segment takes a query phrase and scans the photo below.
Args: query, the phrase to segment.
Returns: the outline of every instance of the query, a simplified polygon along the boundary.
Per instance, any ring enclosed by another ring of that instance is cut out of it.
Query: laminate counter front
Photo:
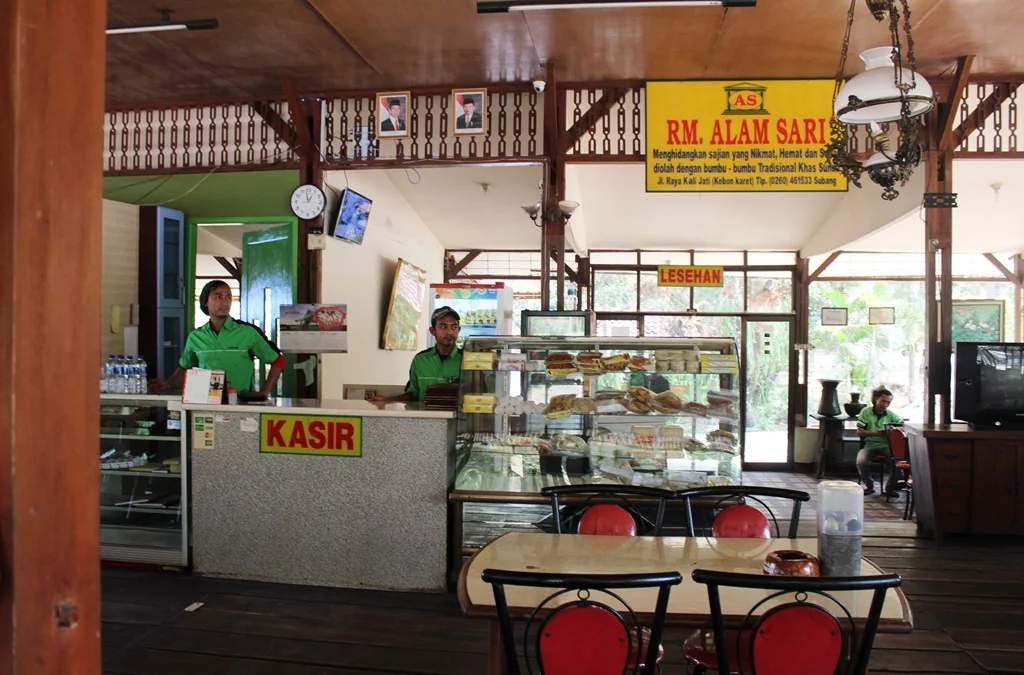
[[[966,424],[947,424],[939,425],[907,424],[918,524],[921,529],[933,532],[938,540],[948,534],[1024,534],[1024,431],[975,430]]]

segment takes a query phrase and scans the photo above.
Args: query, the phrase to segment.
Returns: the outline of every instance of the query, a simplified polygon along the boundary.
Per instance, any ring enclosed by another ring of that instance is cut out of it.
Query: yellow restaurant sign
[[[361,428],[362,418],[356,417],[262,414],[260,425],[260,452],[267,453],[300,454],[361,457]]]
[[[830,80],[759,80],[755,81],[714,81],[648,82],[646,86],[646,188],[648,192],[765,191],[846,191],[846,178],[825,165],[822,149],[828,140],[834,82]]]
[[[722,287],[724,283],[724,269],[720,267],[698,266],[673,266],[663,265],[658,267],[658,286],[691,287],[695,286],[706,287]]]

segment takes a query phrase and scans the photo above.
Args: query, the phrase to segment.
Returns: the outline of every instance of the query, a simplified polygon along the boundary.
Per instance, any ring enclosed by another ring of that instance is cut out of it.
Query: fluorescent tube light
[[[106,34],[111,35],[182,30],[208,30],[218,28],[219,24],[218,19],[200,19],[196,20],[175,22],[163,22],[152,24],[144,24],[131,26],[113,27],[106,29]]]
[[[477,2],[477,13],[505,13],[515,11],[529,11],[571,9],[649,8],[709,6],[736,7],[755,7],[757,0],[640,0],[634,1],[620,0],[500,0],[500,1]]]

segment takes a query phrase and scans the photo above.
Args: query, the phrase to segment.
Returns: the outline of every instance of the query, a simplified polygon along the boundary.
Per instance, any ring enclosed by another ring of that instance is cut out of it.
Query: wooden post
[[[926,353],[927,372],[925,405],[928,424],[951,422],[950,405],[951,383],[950,361],[952,354],[952,213],[950,208],[925,208],[925,311],[927,332]],[[953,151],[949,149],[941,151],[928,151],[927,164],[929,174],[927,192],[952,193],[952,173]],[[941,397],[941,405],[937,414],[935,408],[937,397]]]
[[[564,127],[554,64],[549,62],[546,66],[544,101],[544,149],[547,160],[546,173],[546,185],[540,218],[542,222],[541,271],[541,309],[550,310],[550,262],[554,258],[556,271],[556,310],[564,311],[565,261],[565,219],[560,214],[557,204],[564,199],[565,163],[562,154],[562,132]]]
[[[7,0],[0,4],[0,355],[0,571],[0,673],[15,675],[97,675],[100,671],[99,522],[99,472],[95,450],[99,432],[100,308],[102,216],[102,174],[106,1],[42,2],[35,0]]]
[[[798,258],[793,293],[793,306],[795,315],[792,340],[792,345],[807,344],[809,340],[809,258]],[[802,381],[797,377],[791,379],[795,384],[792,389],[791,398],[796,426],[806,427],[807,423],[808,386],[807,359],[807,351],[800,351],[790,358],[791,367],[797,375],[804,368]]]

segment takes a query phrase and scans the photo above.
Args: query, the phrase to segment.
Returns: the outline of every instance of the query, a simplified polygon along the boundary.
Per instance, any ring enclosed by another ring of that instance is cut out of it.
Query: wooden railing
[[[402,165],[540,161],[544,160],[543,101],[527,84],[516,84],[490,88],[487,102],[488,134],[481,136],[459,137],[454,134],[451,89],[412,89],[409,114],[410,137],[399,141],[376,137],[375,92],[340,92],[305,97],[323,100],[324,118],[323,160],[327,168],[385,167]],[[234,100],[222,102],[195,102],[161,105],[116,107],[107,112],[105,120],[107,147],[103,157],[105,175],[127,175],[290,168],[298,166],[299,155],[279,132],[291,118],[287,101]],[[595,106],[593,125],[564,150],[569,161],[644,161],[645,151],[645,90],[643,82],[604,83],[559,86],[558,96],[564,110],[563,131],[571,130]],[[1024,158],[1024,142],[1017,124],[1020,82],[970,82],[961,95],[954,131],[958,158]],[[850,141],[852,153],[871,152],[867,127],[853,127]]]

